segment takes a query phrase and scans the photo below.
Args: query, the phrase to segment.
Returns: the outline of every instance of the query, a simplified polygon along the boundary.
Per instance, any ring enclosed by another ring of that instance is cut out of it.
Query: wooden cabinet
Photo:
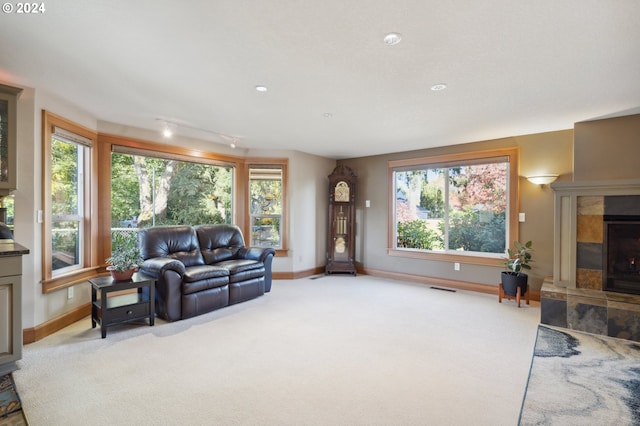
[[[22,325],[21,294],[22,254],[6,256],[0,255],[0,375],[6,374],[16,369],[16,361],[20,359],[22,355]],[[6,244],[0,244],[0,248]]]
[[[356,228],[355,215],[356,176],[350,168],[339,164],[329,176],[329,222],[327,247],[327,263],[325,271],[327,274],[336,273],[345,273],[356,274],[355,255],[355,232]]]

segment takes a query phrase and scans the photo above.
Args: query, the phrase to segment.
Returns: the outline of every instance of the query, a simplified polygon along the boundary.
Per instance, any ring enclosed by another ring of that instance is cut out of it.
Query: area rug
[[[538,331],[529,378],[520,414],[519,425],[640,425],[640,344],[625,340],[583,333],[571,330],[554,328],[540,325]]]
[[[24,417],[19,396],[15,388],[15,385],[11,375],[0,376],[0,426],[18,426],[27,425],[26,419]]]

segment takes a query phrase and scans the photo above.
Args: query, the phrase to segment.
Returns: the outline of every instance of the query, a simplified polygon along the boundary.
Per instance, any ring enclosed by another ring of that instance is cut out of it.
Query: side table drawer
[[[141,304],[130,305],[114,308],[108,309],[108,319],[107,323],[110,324],[118,323],[120,322],[138,318],[143,318],[150,315],[149,303],[143,303]]]

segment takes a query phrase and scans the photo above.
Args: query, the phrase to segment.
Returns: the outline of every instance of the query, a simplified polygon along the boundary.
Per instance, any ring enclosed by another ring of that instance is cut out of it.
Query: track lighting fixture
[[[164,128],[162,132],[164,137],[166,138],[170,138],[173,134],[173,132],[170,125],[168,125],[170,124],[165,122],[165,124]]]
[[[172,137],[178,127],[179,126],[183,128],[189,129],[210,134],[217,136],[222,139],[226,141],[230,141],[230,147],[235,149],[238,144],[238,139],[232,136],[218,132],[200,128],[181,123],[179,123],[159,118],[155,119],[162,123],[162,133],[165,138],[168,138]]]

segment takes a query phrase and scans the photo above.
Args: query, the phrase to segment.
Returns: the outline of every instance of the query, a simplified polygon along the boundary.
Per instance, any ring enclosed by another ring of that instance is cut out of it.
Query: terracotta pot
[[[133,274],[136,272],[137,268],[131,269],[121,272],[119,272],[113,269],[113,267],[107,267],[106,269],[109,271],[114,281],[127,281],[131,279]]]

